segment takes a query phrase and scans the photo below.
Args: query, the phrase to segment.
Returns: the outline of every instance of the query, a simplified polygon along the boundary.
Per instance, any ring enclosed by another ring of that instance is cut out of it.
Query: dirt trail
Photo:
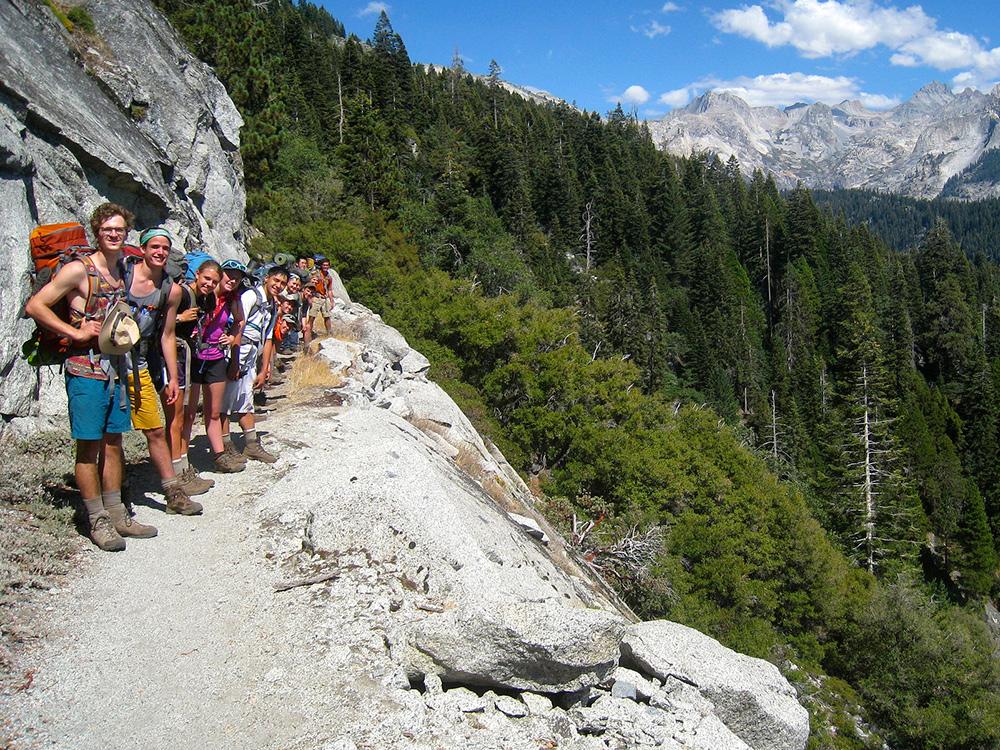
[[[251,462],[245,472],[229,475],[205,474],[216,479],[216,487],[198,499],[206,508],[201,517],[171,516],[159,511],[161,496],[152,494],[136,507],[138,520],[158,526],[158,538],[129,541],[125,553],[102,553],[91,547],[81,555],[82,573],[44,597],[41,606],[48,634],[24,661],[34,672],[33,687],[11,696],[0,696],[0,712],[15,728],[14,748],[143,748],[217,748],[314,747],[335,732],[337,691],[330,688],[321,654],[302,654],[296,640],[305,598],[295,592],[276,594],[272,587],[278,573],[266,558],[253,500],[293,465],[298,448],[265,436],[265,443],[281,455],[274,466]],[[283,414],[277,411],[258,427],[279,434]],[[326,691],[312,690],[326,681]]]

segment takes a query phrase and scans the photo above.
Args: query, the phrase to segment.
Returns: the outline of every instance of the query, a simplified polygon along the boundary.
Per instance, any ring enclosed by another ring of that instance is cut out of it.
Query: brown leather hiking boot
[[[97,547],[104,551],[123,551],[126,547],[126,542],[117,531],[110,515],[106,510],[98,514],[89,516],[90,532],[90,537]]]
[[[234,444],[231,443],[227,445],[226,444],[224,452],[225,453],[233,457],[233,459],[245,465],[248,460],[246,456],[236,448]]]
[[[221,473],[236,473],[244,470],[246,466],[246,460],[240,460],[233,454],[227,451],[224,451],[216,456],[214,460],[214,471]]]
[[[158,532],[155,527],[141,523],[132,518],[131,514],[124,504],[119,504],[105,508],[112,521],[114,528],[122,538],[152,538],[157,536]]]
[[[244,449],[243,454],[248,458],[267,463],[273,463],[277,461],[276,457],[265,450],[258,440],[247,444]]]
[[[215,484],[214,480],[203,478],[190,466],[179,475],[181,487],[189,497],[203,494],[212,488]]]
[[[166,509],[167,514],[196,515],[202,513],[203,507],[200,503],[191,500],[180,485],[175,485],[165,489]]]

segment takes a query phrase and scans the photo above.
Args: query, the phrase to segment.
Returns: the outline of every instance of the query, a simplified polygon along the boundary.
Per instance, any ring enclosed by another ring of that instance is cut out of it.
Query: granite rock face
[[[485,443],[447,394],[428,379],[432,371],[400,334],[360,304],[336,305],[332,318],[347,337],[322,340],[319,351],[339,377],[325,397],[267,425],[287,447],[276,468],[282,478],[256,501],[272,558],[306,566],[283,574],[293,578],[335,561],[340,574],[314,612],[317,638],[353,633],[380,645],[367,649],[363,674],[380,688],[349,712],[364,718],[380,710],[378,727],[361,722],[343,731],[359,746],[433,746],[534,748],[543,736],[566,748],[697,748],[704,750],[803,750],[808,738],[808,722],[792,688],[773,665],[732,652],[698,632],[667,622],[642,623],[608,591],[535,509],[532,496],[500,453]],[[387,739],[407,731],[413,735],[400,745]],[[363,648],[361,641],[336,646],[354,651]]]
[[[245,195],[239,151],[240,115],[213,71],[189,54],[171,27],[148,0],[92,0],[86,4],[97,31],[92,37],[70,34],[40,0],[0,0],[0,201],[5,219],[0,225],[0,247],[7,265],[0,282],[0,414],[6,424],[27,429],[65,413],[59,373],[33,370],[18,358],[21,343],[30,335],[32,324],[17,317],[28,289],[27,234],[38,224],[78,220],[86,225],[92,208],[109,199],[132,209],[139,227],[166,225],[186,248],[203,246],[219,257],[246,256]]]
[[[715,706],[715,713],[732,732],[756,750],[794,750],[805,746],[809,732],[808,712],[798,703],[795,692],[773,664],[734,652],[694,629],[669,621],[651,621],[632,625],[623,640],[623,653],[625,661],[662,680],[672,678],[692,686]]]

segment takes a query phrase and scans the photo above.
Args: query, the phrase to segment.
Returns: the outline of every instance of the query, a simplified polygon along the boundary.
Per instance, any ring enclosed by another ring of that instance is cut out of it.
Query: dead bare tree
[[[583,220],[583,226],[580,239],[584,246],[585,252],[585,270],[590,271],[592,263],[592,253],[594,242],[593,221],[594,217],[593,208],[593,200],[587,202],[582,216]]]

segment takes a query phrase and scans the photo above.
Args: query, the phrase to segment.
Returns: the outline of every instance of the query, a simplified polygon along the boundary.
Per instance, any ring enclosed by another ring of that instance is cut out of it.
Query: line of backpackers
[[[104,202],[89,219],[96,246],[91,247],[80,224],[47,225],[32,231],[33,291],[25,305],[25,314],[36,321],[36,330],[21,351],[34,366],[61,364],[65,377],[71,433],[76,442],[75,478],[88,516],[91,540],[103,550],[123,550],[127,539],[156,537],[157,528],[137,521],[122,501],[122,434],[134,428],[145,433],[151,460],[161,479],[167,514],[198,515],[204,508],[190,497],[207,492],[215,482],[201,477],[187,458],[191,436],[200,401],[215,472],[242,472],[249,458],[269,463],[277,459],[263,447],[256,431],[254,396],[270,379],[277,341],[283,352],[296,349],[299,329],[308,344],[314,321],[323,316],[328,331],[335,290],[347,295],[324,260],[313,273],[301,261],[293,270],[272,262],[252,274],[244,263],[231,259],[219,262],[204,252],[188,253],[177,267],[171,234],[163,228],[145,229],[136,248],[128,248],[125,241],[132,227],[133,215],[123,206]],[[243,430],[244,448],[239,452],[230,436],[230,421],[236,419]]]

